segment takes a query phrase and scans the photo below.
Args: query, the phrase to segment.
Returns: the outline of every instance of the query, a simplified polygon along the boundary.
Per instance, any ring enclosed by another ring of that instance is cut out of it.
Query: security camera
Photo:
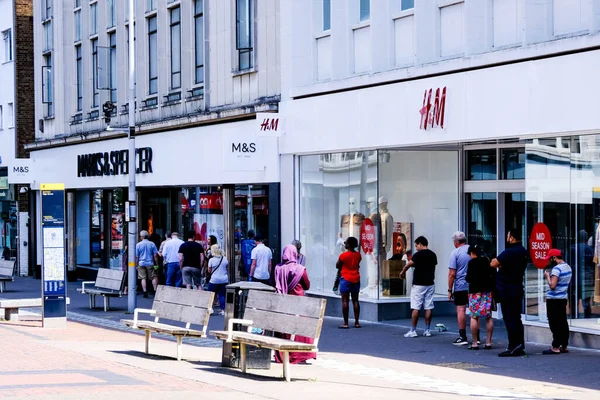
[[[29,190],[29,188],[27,187],[21,187],[19,191],[21,193],[19,194],[24,194],[28,192]]]

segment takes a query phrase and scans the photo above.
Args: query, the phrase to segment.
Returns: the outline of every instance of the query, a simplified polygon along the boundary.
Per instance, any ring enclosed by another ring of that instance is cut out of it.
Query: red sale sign
[[[376,237],[375,236],[375,230],[373,222],[370,218],[366,218],[363,222],[361,226],[360,233],[360,245],[364,253],[367,254],[372,253],[374,249]]]
[[[552,247],[552,241],[550,232],[547,226],[543,223],[537,223],[533,228],[531,232],[529,246],[531,259],[534,265],[539,269],[544,269],[548,264],[545,258],[548,252]]]

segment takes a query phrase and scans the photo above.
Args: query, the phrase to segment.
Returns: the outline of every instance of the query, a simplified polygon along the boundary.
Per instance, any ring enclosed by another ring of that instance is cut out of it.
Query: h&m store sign
[[[129,172],[129,150],[115,150],[117,151],[95,153],[78,155],[78,160],[77,177],[93,177],[106,176],[127,175]],[[140,174],[153,173],[152,166],[153,150],[149,147],[136,149],[136,173]]]

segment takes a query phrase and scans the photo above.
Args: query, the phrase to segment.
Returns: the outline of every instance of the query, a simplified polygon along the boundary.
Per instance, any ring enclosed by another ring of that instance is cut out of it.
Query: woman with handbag
[[[495,293],[496,271],[494,268],[490,268],[490,262],[488,258],[482,255],[482,248],[478,245],[470,245],[468,251],[471,258],[468,265],[466,280],[469,284],[469,309],[471,316],[471,320],[470,325],[473,341],[472,345],[467,348],[470,350],[479,350],[479,340],[480,318],[485,318],[487,335],[484,349],[488,350],[492,348],[492,338],[494,327],[494,322],[492,316],[493,291]]]
[[[226,286],[229,282],[228,271],[228,261],[221,248],[218,244],[213,244],[210,249],[210,252],[212,256],[208,263],[207,271],[210,277],[209,279],[208,290],[214,292],[218,298],[220,309],[219,315],[224,315],[225,307]]]

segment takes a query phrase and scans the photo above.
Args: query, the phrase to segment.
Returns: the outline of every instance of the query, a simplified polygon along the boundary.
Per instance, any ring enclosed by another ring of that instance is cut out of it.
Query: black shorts
[[[468,291],[454,291],[453,294],[454,300],[454,304],[457,306],[466,306],[468,303]]]

